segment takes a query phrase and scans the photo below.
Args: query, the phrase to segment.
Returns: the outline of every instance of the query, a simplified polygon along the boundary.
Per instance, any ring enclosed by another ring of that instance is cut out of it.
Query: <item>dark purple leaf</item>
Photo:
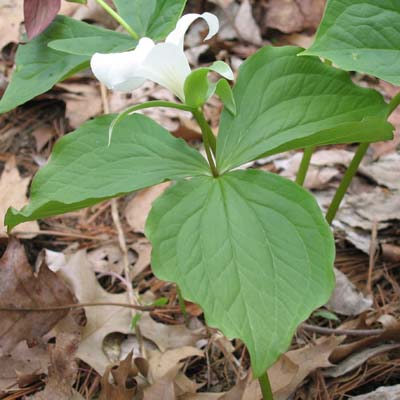
[[[56,16],[61,6],[61,0],[24,0],[24,11],[25,25],[27,33],[29,39],[32,39],[37,36],[41,33],[49,26]]]

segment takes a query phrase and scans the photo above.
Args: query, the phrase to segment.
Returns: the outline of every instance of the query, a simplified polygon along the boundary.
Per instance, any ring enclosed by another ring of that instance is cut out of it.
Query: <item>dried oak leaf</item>
[[[56,344],[49,349],[51,365],[49,368],[49,374],[45,389],[31,397],[32,400],[69,400],[73,398],[74,393],[72,387],[76,379],[78,368],[78,366],[75,360],[75,355],[79,341],[78,335],[67,333],[60,333],[56,339]]]
[[[70,304],[74,303],[74,297],[61,279],[44,265],[40,267],[38,273],[34,273],[27,259],[23,245],[17,240],[11,237],[6,251],[0,261],[0,307],[7,308],[11,307],[20,308],[42,308]],[[12,351],[17,344],[23,340],[34,341],[40,338],[49,331],[63,318],[69,313],[66,309],[61,311],[41,312],[0,311],[0,318],[2,322],[0,326],[0,356],[7,354]]]
[[[110,399],[117,400],[143,400],[143,390],[137,385],[136,378],[138,374],[138,369],[133,365],[132,360],[133,354],[132,352],[128,354],[125,360],[121,361],[119,366],[111,366],[106,369],[106,371],[101,380],[102,389],[100,395],[99,400],[106,400]],[[110,373],[113,378],[112,384],[110,381]]]

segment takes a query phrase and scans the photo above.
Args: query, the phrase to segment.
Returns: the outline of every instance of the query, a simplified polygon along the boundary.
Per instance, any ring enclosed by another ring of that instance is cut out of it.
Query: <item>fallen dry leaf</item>
[[[204,352],[194,347],[187,346],[176,349],[167,351],[163,353],[156,351],[149,352],[149,378],[151,385],[144,390],[144,400],[176,400],[178,387],[177,389],[176,381],[179,371],[182,367],[182,360],[186,358],[195,356],[200,357],[204,356]]]
[[[196,342],[207,335],[204,327],[194,330],[187,328],[184,324],[178,325],[168,325],[157,322],[148,314],[144,314],[139,322],[142,335],[156,344],[159,349],[164,352],[164,351],[172,349],[178,349],[187,346],[194,346]]]
[[[125,210],[125,216],[128,223],[134,232],[140,233],[144,233],[145,224],[153,203],[170,185],[170,182],[165,182],[158,185],[139,191],[128,204]]]
[[[130,325],[132,318],[132,313],[130,309],[126,308],[107,306],[100,306],[98,307],[87,307],[85,311],[87,322],[83,330],[80,344],[76,356],[95,369],[100,375],[104,375],[107,366],[111,363],[102,349],[104,339],[109,333],[118,332],[126,334],[130,332]],[[106,302],[129,303],[128,297],[126,293],[116,294],[111,294],[107,292],[99,285],[87,256],[86,252],[83,250],[67,257],[66,265],[58,266],[57,274],[64,279],[71,288],[80,303]]]
[[[362,350],[381,344],[387,341],[393,341],[399,344],[400,340],[400,322],[395,323],[397,324],[392,324],[386,327],[383,332],[379,335],[367,337],[354,342],[353,342],[338,346],[332,353],[330,357],[330,361],[335,364],[337,364],[351,355]]]
[[[400,398],[400,385],[396,385],[394,386],[385,386],[381,387],[374,391],[370,393],[352,397],[351,399],[354,400],[399,400]]]
[[[400,153],[393,152],[383,156],[377,160],[371,163],[363,162],[360,167],[359,172],[371,178],[380,185],[385,186],[390,189],[395,190],[400,190],[400,169],[398,168],[400,164]]]
[[[43,264],[35,275],[28,262],[24,248],[16,239],[11,238],[6,251],[0,261],[0,281],[4,284],[0,285],[0,305],[4,307],[35,308],[65,305],[74,303],[74,297],[61,279]],[[14,312],[4,311],[0,312],[1,323],[0,330],[0,355],[7,354],[13,350],[17,344],[24,340],[34,341],[39,339],[68,314],[68,311],[43,312]]]
[[[39,376],[42,374],[47,374],[50,361],[47,349],[43,346],[38,346],[30,348],[28,347],[26,342],[21,342],[15,347],[11,353],[0,358],[0,393],[22,381],[24,381],[27,376],[31,377],[34,375]]]
[[[236,28],[238,32],[240,32],[241,39],[258,46],[262,44],[262,39],[260,29],[253,17],[252,10],[252,6],[248,0],[243,0],[237,13],[234,22]]]
[[[319,368],[331,367],[332,365],[328,358],[344,339],[344,337],[332,337],[320,338],[316,344],[310,344],[300,349],[285,353],[268,371],[274,395],[274,400],[287,400],[297,387],[310,373]],[[252,381],[247,387],[243,396],[243,400],[258,400],[262,398],[261,391],[258,381]]]
[[[373,303],[372,298],[364,296],[341,271],[335,268],[336,283],[334,292],[326,306],[330,310],[336,313],[348,316],[357,316],[371,308]]]
[[[377,355],[391,351],[399,348],[400,344],[390,344],[386,345],[382,345],[377,347],[369,348],[365,349],[358,353],[354,354],[347,358],[343,361],[336,365],[323,371],[323,375],[327,377],[332,377],[336,378],[342,376],[355,369],[361,366],[364,362],[373,357]]]
[[[138,369],[132,364],[132,352],[125,359],[120,362],[119,366],[112,365],[107,368],[101,380],[102,389],[100,395],[99,400],[139,400],[143,399],[143,392],[138,386],[135,378],[138,376]],[[113,378],[113,382],[110,382],[110,373]]]
[[[89,119],[98,115],[102,112],[103,106],[99,90],[95,85],[87,83],[79,83],[73,82],[71,83],[59,83],[56,87],[63,89],[64,93],[60,96],[64,101],[66,105],[66,117],[68,118],[71,128],[76,129],[86,121]]]
[[[5,215],[9,207],[13,207],[19,209],[26,205],[28,201],[26,195],[31,179],[30,177],[22,178],[16,165],[16,160],[14,156],[11,156],[5,164],[3,172],[0,178],[0,236],[6,236],[6,228],[3,223]],[[29,234],[19,235],[25,238],[31,238],[35,236],[35,233],[39,231],[39,224],[35,221],[30,221],[17,226],[13,231],[14,234],[18,234],[18,232],[29,232]]]
[[[34,396],[30,397],[33,400],[70,400],[73,395],[72,385],[74,384],[78,370],[78,366],[75,360],[75,354],[78,346],[79,338],[77,335],[61,333],[56,337],[56,344],[49,348],[51,365],[49,368],[49,375],[44,390],[35,394]]]
[[[152,247],[150,242],[145,238],[139,240],[129,247],[134,251],[135,251],[138,257],[133,267],[130,272],[130,277],[132,280],[140,274],[150,265],[151,259],[151,253]]]
[[[285,33],[290,33],[299,32],[308,29],[316,29],[319,24],[322,17],[325,6],[325,0],[270,0],[267,5],[267,12],[265,20],[265,24],[267,28],[273,28]]]

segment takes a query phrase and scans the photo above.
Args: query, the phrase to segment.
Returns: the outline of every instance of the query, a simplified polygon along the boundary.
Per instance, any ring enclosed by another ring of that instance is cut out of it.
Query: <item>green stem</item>
[[[122,26],[135,40],[139,40],[139,36],[123,18],[115,11],[103,0],[95,0],[104,10]]]
[[[273,395],[271,385],[269,379],[268,374],[267,372],[260,377],[258,378],[261,389],[263,397],[263,400],[273,400]]]
[[[345,174],[335,195],[331,203],[327,212],[326,218],[329,224],[331,224],[336,215],[340,205],[351,182],[357,171],[362,160],[367,152],[370,143],[363,143],[359,145],[359,146]]]
[[[201,110],[193,110],[192,112],[201,129],[202,133],[203,141],[207,157],[212,173],[214,177],[218,177],[219,174],[214,161],[213,154],[215,155],[216,147],[216,141],[212,131]]]
[[[315,149],[315,147],[308,147],[304,149],[304,151],[303,156],[301,162],[297,175],[296,179],[296,183],[300,185],[301,187],[304,184],[309,167],[312,156]]]
[[[214,135],[210,126],[206,120],[201,110],[197,110],[193,112],[193,114],[196,120],[204,133],[207,137],[211,148],[214,155],[216,154],[216,139]]]
[[[182,295],[180,288],[177,284],[176,287],[176,288],[179,305],[181,312],[184,318],[186,324],[188,324],[188,315],[185,302]]]
[[[400,92],[394,97],[393,97],[389,104],[389,111],[388,116],[390,116],[400,103]]]

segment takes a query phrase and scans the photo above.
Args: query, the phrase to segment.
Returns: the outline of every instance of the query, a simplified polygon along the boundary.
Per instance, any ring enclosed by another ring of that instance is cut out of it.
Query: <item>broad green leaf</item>
[[[162,40],[174,29],[177,22],[183,11],[186,4],[186,0],[113,0],[119,13],[128,24],[142,37],[149,37],[155,40]]]
[[[289,346],[296,327],[311,314],[313,310],[328,300],[334,287],[333,265],[335,252],[333,236],[313,196],[294,183],[276,175],[256,170],[230,172],[218,178],[201,177],[179,182],[164,193],[155,203],[147,221],[146,233],[153,245],[152,268],[157,277],[163,280],[176,282],[182,291],[183,297],[200,305],[203,309],[208,324],[219,329],[229,338],[240,338],[246,345],[250,353],[254,373],[257,377],[266,371]]]
[[[314,44],[302,54],[307,55],[315,55],[329,59],[340,68],[351,71],[357,71],[373,75],[400,86],[400,0],[329,0],[323,20],[319,28]]]
[[[127,48],[136,46],[134,39],[125,40],[129,36],[93,26],[64,16],[58,16],[46,31],[28,43],[19,46],[16,57],[16,69],[4,95],[0,102],[0,113],[6,112],[49,90],[58,82],[63,80],[77,72],[89,67],[90,56],[97,51],[111,52],[114,45]],[[67,54],[48,47],[49,43],[61,40],[75,41],[74,48],[86,46],[85,55],[79,55]],[[92,36],[99,36],[100,40],[94,41]]]
[[[312,57],[297,57],[301,49],[296,47],[265,47],[247,60],[241,67],[236,85],[233,90],[237,108],[237,115],[233,116],[229,111],[223,111],[217,143],[217,160],[219,171],[223,172],[265,155],[292,149],[323,144],[378,141],[392,138],[392,127],[386,120],[388,106],[381,95],[376,91],[359,87],[353,84],[347,73],[322,63],[319,59]]]
[[[136,47],[137,43],[133,38],[125,34],[105,29],[95,27],[99,32],[93,32],[94,35],[90,37],[83,37],[68,39],[61,39],[52,41],[47,45],[52,49],[66,53],[91,57],[95,52],[104,53],[110,53],[126,51]]]
[[[160,183],[169,179],[176,179],[192,176],[210,174],[206,161],[196,150],[189,147],[183,140],[174,138],[163,128],[148,118],[138,114],[126,118],[115,128],[112,142],[108,147],[108,129],[115,115],[107,115],[85,123],[77,130],[61,139],[55,146],[49,163],[39,170],[32,183],[29,204],[21,211],[10,209],[7,214],[5,222],[9,229],[20,223],[76,210],[93,205],[105,199],[117,196]]]

